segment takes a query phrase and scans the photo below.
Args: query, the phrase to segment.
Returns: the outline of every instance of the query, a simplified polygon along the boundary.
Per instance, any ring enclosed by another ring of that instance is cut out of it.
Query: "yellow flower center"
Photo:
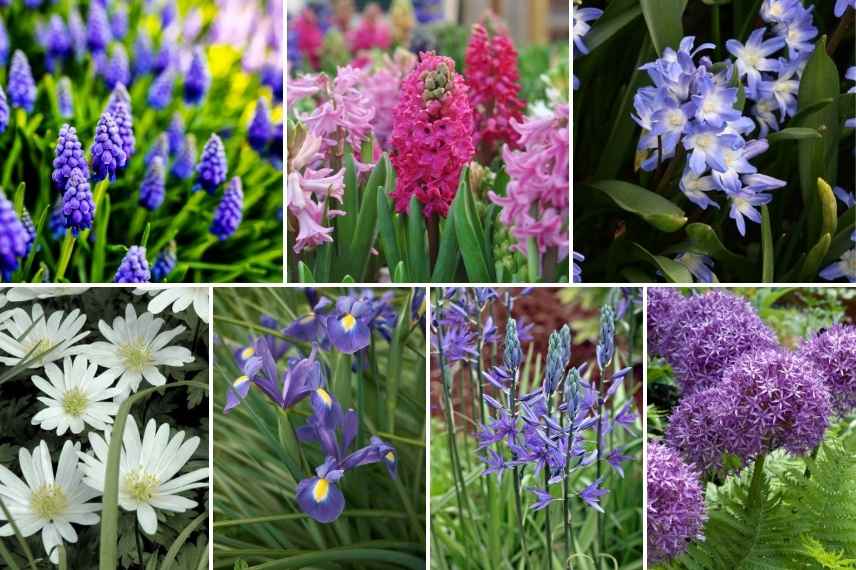
[[[152,499],[160,484],[158,478],[151,474],[142,470],[135,470],[126,475],[124,481],[125,490],[134,500],[140,503],[147,503]]]
[[[85,412],[89,401],[87,394],[80,388],[74,388],[65,392],[62,402],[62,407],[67,414],[74,417],[79,417]]]
[[[245,383],[249,380],[248,376],[244,375],[240,375],[233,383],[233,386],[237,388],[238,387]]]
[[[315,483],[313,490],[313,498],[317,504],[318,503],[325,501],[328,496],[329,492],[329,483],[326,479],[322,478]]]
[[[317,395],[319,396],[326,407],[330,407],[332,402],[331,397],[327,391],[322,388],[316,390]]]
[[[147,346],[142,341],[138,340],[136,342],[124,345],[119,348],[119,352],[120,356],[123,360],[126,369],[133,372],[141,372],[152,363],[152,356]]]
[[[245,360],[246,360],[250,358],[255,354],[255,350],[254,347],[250,346],[242,350],[241,354],[241,358]]]
[[[354,316],[350,313],[346,313],[341,319],[340,321],[345,332],[350,332],[355,326],[357,322]]]
[[[30,503],[31,509],[40,519],[52,520],[65,513],[68,507],[68,500],[65,495],[62,488],[56,484],[45,484],[34,491],[30,498]]]
[[[392,462],[395,460],[395,457],[393,452],[391,451],[387,453],[385,457],[387,461]]]

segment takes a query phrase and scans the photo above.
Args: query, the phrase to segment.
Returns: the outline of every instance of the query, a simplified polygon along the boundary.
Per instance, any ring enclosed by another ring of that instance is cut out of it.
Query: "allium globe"
[[[819,333],[802,343],[798,350],[799,355],[813,363],[821,374],[821,378],[829,390],[831,395],[834,412],[844,416],[856,407],[856,326],[839,324]]]
[[[674,317],[680,310],[685,299],[675,288],[654,287],[647,289],[647,320],[648,348],[649,352],[668,358],[673,350],[670,341],[677,322]]]
[[[658,442],[650,442],[647,449],[647,474],[646,478],[647,492],[647,541],[649,560],[653,562],[666,561],[683,553],[692,540],[703,540],[703,527],[706,517],[703,493],[698,474],[694,468],[683,461],[677,452]]]

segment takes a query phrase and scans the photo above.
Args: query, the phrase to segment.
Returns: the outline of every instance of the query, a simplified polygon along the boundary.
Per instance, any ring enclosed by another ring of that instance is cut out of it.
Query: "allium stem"
[[[761,493],[764,481],[764,466],[766,455],[762,453],[755,461],[753,473],[746,505],[748,513],[756,510],[762,500]]]

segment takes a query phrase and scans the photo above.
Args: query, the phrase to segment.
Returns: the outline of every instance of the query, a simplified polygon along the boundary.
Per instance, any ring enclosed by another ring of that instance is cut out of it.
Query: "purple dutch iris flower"
[[[366,321],[369,316],[370,306],[364,300],[357,300],[350,297],[342,297],[337,302],[335,312],[326,319],[328,338],[335,348],[347,354],[352,354],[367,347],[370,343],[371,331]]]

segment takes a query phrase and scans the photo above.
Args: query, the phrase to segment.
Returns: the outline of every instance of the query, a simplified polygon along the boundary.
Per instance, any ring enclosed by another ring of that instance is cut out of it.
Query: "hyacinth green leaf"
[[[371,172],[364,188],[354,236],[347,234],[349,242],[346,246],[350,252],[344,260],[344,264],[348,268],[346,272],[362,280],[364,275],[375,236],[377,224],[377,197],[380,188],[384,187],[386,179],[386,169],[390,166],[385,152]]]
[[[26,186],[24,182],[18,183],[18,185],[13,196],[13,203],[16,214],[20,217],[22,215],[23,207],[24,197]]]
[[[344,192],[341,207],[345,214],[335,219],[336,235],[340,248],[348,248],[356,228],[359,205],[359,191],[355,165],[352,148],[346,143],[343,163],[345,168],[344,183]]]
[[[327,243],[316,249],[313,271],[315,282],[324,283],[330,281],[330,272],[332,264],[333,255],[335,251],[335,244]]]
[[[692,283],[693,279],[691,274],[687,268],[682,264],[669,258],[662,256],[653,254],[638,243],[631,242],[631,248],[630,255],[637,260],[645,262],[653,266],[660,271],[669,282],[676,283]]]
[[[311,270],[303,261],[298,261],[298,272],[299,278],[301,283],[315,283],[316,281],[314,276]]]
[[[774,248],[771,221],[768,206],[764,204],[761,209],[762,219],[761,227],[762,235],[762,282],[771,284],[774,280]]]
[[[393,273],[393,283],[405,283],[410,282],[405,266],[404,261],[400,261],[395,267]]]
[[[407,219],[407,241],[409,253],[410,273],[410,277],[416,282],[427,282],[430,277],[429,259],[425,239],[426,233],[425,222],[422,210],[422,205],[416,196],[411,198]]]
[[[823,138],[821,133],[816,128],[800,127],[790,127],[777,132],[770,133],[767,138],[770,144],[774,144],[778,142],[796,140],[819,139]]]
[[[469,188],[468,180],[469,168],[463,168],[459,180],[459,189],[462,185],[467,189],[464,193],[467,216],[472,220],[475,232],[478,239],[477,243],[481,245],[483,255],[488,267],[493,267],[493,258],[492,243],[488,238],[483,226],[481,217],[478,213],[473,192]],[[490,281],[494,281],[493,275]]]
[[[626,182],[618,180],[609,180],[591,183],[592,187],[604,193],[614,201],[619,207],[628,212],[638,215],[655,228],[665,232],[673,232],[678,230],[686,224],[687,218],[683,210],[667,199],[642,187]]]
[[[669,47],[677,49],[683,36],[682,17],[686,2],[685,0],[640,0],[641,9],[653,44],[657,53],[662,55],[665,48]]]
[[[817,280],[818,273],[822,265],[824,259],[830,247],[832,238],[830,234],[824,234],[821,238],[808,253],[805,257],[800,272],[800,282],[813,282]]]
[[[637,5],[613,15],[608,6],[603,16],[593,25],[589,33],[585,37],[585,43],[590,52],[606,42],[636,20],[642,13],[642,8]]]
[[[441,231],[438,257],[432,274],[431,283],[446,283],[454,281],[454,277],[458,266],[459,258],[459,252],[455,226],[454,216],[450,216],[446,219]]]
[[[118,507],[119,473],[123,436],[127,419],[133,405],[160,391],[183,387],[195,387],[208,391],[208,384],[194,381],[179,381],[157,387],[141,390],[121,404],[111,429],[111,437],[108,452],[105,477],[105,484],[102,503],[99,556],[99,570],[115,570],[118,566]]]
[[[462,259],[470,282],[492,282],[492,276],[481,246],[478,222],[467,208],[467,196],[469,192],[466,178],[462,175],[461,183],[451,207],[451,217],[454,217],[454,227]]]
[[[692,243],[693,250],[697,253],[702,253],[708,255],[714,259],[728,263],[739,264],[744,264],[747,262],[746,258],[735,253],[726,248],[713,228],[707,224],[699,223],[693,223],[686,226],[686,232]]]
[[[392,217],[392,206],[388,194],[388,187],[385,191],[377,193],[377,205],[378,235],[380,247],[386,261],[388,267],[393,268],[397,267],[402,258]]]
[[[821,221],[820,219],[821,235],[826,234],[835,235],[838,223],[837,218],[837,199],[830,185],[822,178],[817,178],[817,187],[820,209]]]
[[[811,208],[810,196],[814,193],[817,178],[822,177],[834,185],[836,179],[840,126],[837,106],[827,105],[808,115],[801,122],[801,126],[818,129],[823,135],[822,139],[809,139],[800,141],[798,158],[801,187],[806,206]],[[834,61],[828,56],[826,48],[827,39],[824,35],[818,42],[814,51],[808,61],[800,83],[798,98],[799,109],[803,109],[829,98],[836,98],[840,92],[839,73]]]

